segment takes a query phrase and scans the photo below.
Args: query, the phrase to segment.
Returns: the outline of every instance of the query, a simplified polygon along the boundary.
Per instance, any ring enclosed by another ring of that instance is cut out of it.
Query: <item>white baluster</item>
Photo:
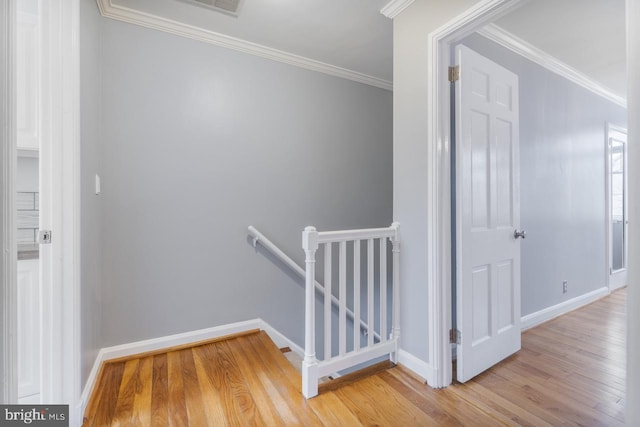
[[[302,389],[303,395],[307,398],[315,397],[318,393],[318,364],[315,351],[315,254],[318,247],[318,234],[314,227],[309,226],[305,228],[302,238],[302,245],[305,252],[305,264],[306,268],[305,275],[305,355],[302,366]]]
[[[394,222],[391,226],[395,232],[392,238],[393,267],[393,281],[392,285],[393,291],[392,338],[396,340],[396,348],[399,349],[400,331],[400,278],[399,273],[400,269],[399,265],[400,255],[400,243],[399,228],[400,224],[398,222]],[[391,354],[391,360],[394,364],[398,362],[398,353],[397,351]]]
[[[359,240],[354,240],[353,263],[353,273],[354,309],[354,351],[356,351],[360,348],[361,336],[360,338],[361,330],[360,322],[361,316],[360,286],[361,286],[360,280],[361,264],[360,256],[361,241]]]
[[[332,297],[332,243],[326,243],[324,246],[324,253],[325,257],[324,266],[324,360],[327,361],[331,359],[332,355],[332,330],[331,326],[332,306],[331,295]]]
[[[379,270],[380,274],[380,300],[379,298],[380,306],[380,342],[384,342],[387,341],[387,272],[387,242],[386,238],[380,238],[380,253],[379,258],[380,262],[380,266]]]
[[[374,239],[368,239],[367,246],[367,260],[368,270],[367,277],[368,281],[367,294],[367,310],[368,340],[368,346],[372,346],[374,343],[374,330],[375,332],[374,323]]]
[[[342,356],[346,353],[346,307],[347,300],[346,293],[346,271],[347,269],[346,262],[347,242],[345,241],[341,241],[339,247],[339,355]]]

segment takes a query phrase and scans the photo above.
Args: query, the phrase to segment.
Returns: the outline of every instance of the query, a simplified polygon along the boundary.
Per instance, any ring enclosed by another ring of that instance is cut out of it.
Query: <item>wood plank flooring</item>
[[[300,374],[286,359],[264,332],[212,343],[105,364],[85,414],[84,426],[292,426],[353,426],[368,425],[391,426],[484,426],[507,425],[540,426],[624,426],[626,294],[624,289],[585,307],[523,333],[521,351],[465,384],[456,384],[441,390],[430,389],[401,366],[385,369],[372,369],[369,376],[358,380],[346,380],[338,387],[328,387],[317,397],[307,401],[300,394]]]

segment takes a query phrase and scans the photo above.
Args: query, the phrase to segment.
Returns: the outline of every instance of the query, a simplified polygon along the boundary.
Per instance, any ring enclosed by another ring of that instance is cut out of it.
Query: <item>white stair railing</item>
[[[305,252],[305,354],[302,366],[302,392],[307,399],[318,395],[318,378],[376,359],[388,353],[392,362],[396,363],[400,337],[399,318],[399,223],[393,223],[389,228],[319,232],[313,227],[306,227],[302,236],[302,245]],[[324,252],[324,296],[323,300],[324,334],[324,359],[318,360],[315,349],[316,335],[315,309],[316,267],[316,253],[321,247]],[[366,296],[366,323],[368,331],[366,344],[361,343],[361,338],[355,327],[353,337],[347,337],[347,312],[352,311],[354,319],[362,323],[361,299]],[[387,335],[388,296],[387,275],[387,239],[392,243],[392,293],[391,334]],[[333,351],[332,299],[337,299],[338,313],[338,348]],[[334,258],[332,252],[335,243],[338,247],[338,297],[332,296],[333,264]],[[353,311],[347,307],[348,301],[347,293],[348,283],[352,283]],[[366,252],[366,269],[362,270],[363,252]],[[376,311],[378,315],[378,332],[374,331]],[[346,278],[350,263],[353,277]],[[366,249],[362,252],[362,242],[366,242]],[[380,336],[379,341],[374,341],[374,334]],[[352,255],[348,263],[348,251]],[[378,249],[377,258],[375,251],[376,245]],[[378,265],[376,276],[376,258]],[[374,304],[377,298],[378,306]]]
[[[254,227],[249,225],[248,229],[248,233],[253,239],[253,246],[256,247],[258,243],[259,243],[270,252],[278,258],[287,266],[301,277],[305,278],[305,270],[301,267],[292,259],[263,234]],[[360,319],[360,332],[368,335],[370,329],[366,322]],[[323,295],[324,295],[324,286],[316,280],[315,285],[316,291]],[[348,309],[346,313],[350,321],[354,321],[355,316],[352,310]],[[339,305],[339,301],[335,296],[331,295],[332,304],[337,308]],[[375,342],[380,342],[380,336],[374,330],[373,335]]]

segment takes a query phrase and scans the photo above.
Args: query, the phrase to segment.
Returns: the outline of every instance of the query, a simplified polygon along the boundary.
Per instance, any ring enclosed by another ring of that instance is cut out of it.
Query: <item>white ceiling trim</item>
[[[477,32],[488,39],[518,54],[543,67],[563,77],[624,108],[627,108],[627,99],[616,94],[608,88],[545,52],[509,32],[494,24],[490,24],[477,31]]]
[[[284,63],[306,69],[388,90],[393,90],[393,82],[312,59],[229,36],[182,23],[176,21],[113,4],[111,0],[97,0],[98,5],[102,16],[141,26],[158,30],[246,53]]]
[[[380,10],[381,14],[388,18],[393,19],[413,3],[416,0],[392,0]]]

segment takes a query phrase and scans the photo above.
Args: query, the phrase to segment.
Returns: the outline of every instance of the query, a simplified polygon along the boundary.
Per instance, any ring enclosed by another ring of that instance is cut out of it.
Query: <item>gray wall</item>
[[[102,230],[102,346],[113,345],[260,317],[301,345],[303,341],[303,283],[261,250],[254,250],[246,236],[247,225],[256,226],[302,264],[301,231],[306,224],[328,229],[388,226],[392,221],[392,96],[391,92],[116,21],[104,20],[102,52],[101,157],[103,185],[101,218]]]
[[[520,143],[521,223],[528,236],[522,244],[522,315],[530,314],[602,287],[606,285],[605,257],[605,125],[607,121],[626,127],[626,110],[478,35],[470,35],[462,43],[517,74],[520,82]],[[562,280],[568,280],[568,293],[562,294]]]
[[[98,351],[102,346],[100,327],[101,323],[101,252],[102,238],[101,211],[102,207],[101,198],[94,193],[94,175],[100,172],[100,100],[101,54],[100,29],[102,22],[95,0],[80,0],[80,59],[81,153],[81,365],[81,385],[84,386]]]

